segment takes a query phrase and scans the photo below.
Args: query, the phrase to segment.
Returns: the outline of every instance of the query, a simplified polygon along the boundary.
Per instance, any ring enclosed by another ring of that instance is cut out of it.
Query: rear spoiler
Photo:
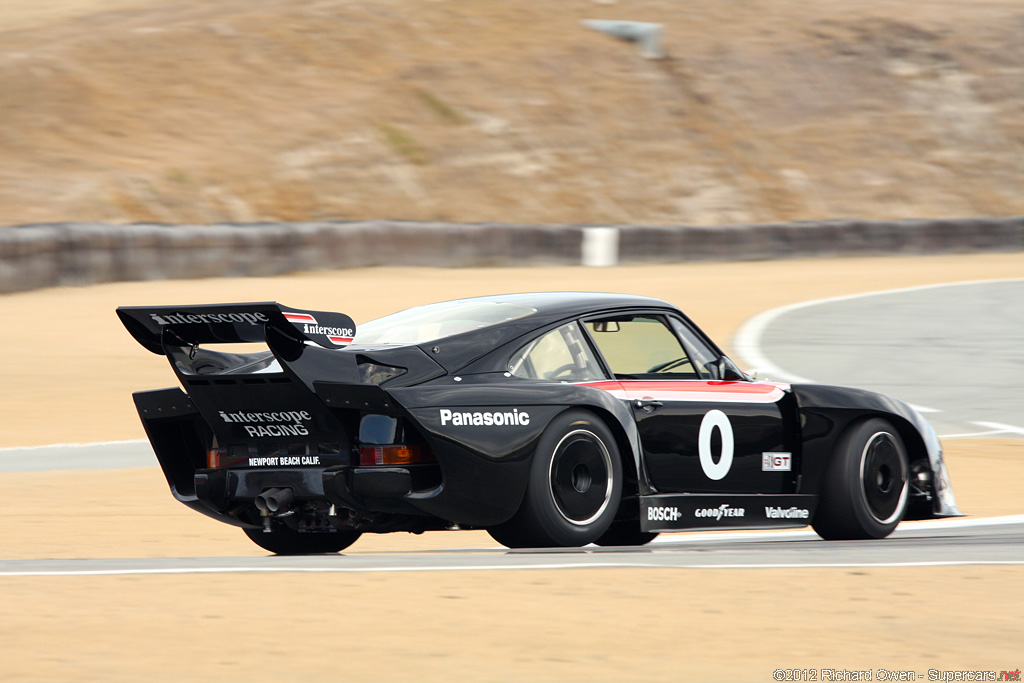
[[[273,302],[257,302],[178,306],[123,306],[117,308],[117,314],[131,335],[145,348],[156,354],[164,354],[165,343],[172,346],[191,346],[213,343],[261,342],[266,341],[268,326],[298,341],[310,341],[329,349],[337,349],[351,343],[355,334],[355,325],[350,317],[342,313],[298,310]]]

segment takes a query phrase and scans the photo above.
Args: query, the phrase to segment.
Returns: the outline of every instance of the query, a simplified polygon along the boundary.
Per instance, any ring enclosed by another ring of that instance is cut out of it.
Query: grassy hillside
[[[120,0],[0,1],[0,224],[64,220],[192,222],[384,218],[466,221],[708,224],[845,217],[888,218],[1024,214],[1024,8],[1018,0],[807,2],[792,0],[600,0],[318,0],[219,0],[215,2]],[[584,17],[663,22],[667,60],[645,60],[632,45],[582,27]]]

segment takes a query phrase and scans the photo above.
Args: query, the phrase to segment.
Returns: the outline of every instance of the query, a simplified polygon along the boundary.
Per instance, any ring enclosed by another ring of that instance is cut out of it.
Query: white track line
[[[886,567],[893,568],[899,567],[906,568],[966,566],[999,566],[1024,565],[1024,560],[945,560],[939,561],[806,563],[674,565],[670,564],[620,562],[504,565],[479,565],[457,566],[431,565],[415,567],[308,567],[298,566],[258,567],[238,566],[234,567],[149,569],[0,571],[0,577],[87,577],[98,576],[218,574],[233,573],[372,573],[381,572],[396,573],[486,571],[596,569],[602,568],[629,569],[701,570],[744,569],[817,569]]]
[[[983,421],[978,421],[970,423],[972,424],[991,429],[996,430],[994,433],[1011,433],[1024,435],[1024,428],[1005,424]]]
[[[34,446],[8,447],[0,448],[0,457],[3,457],[7,453],[59,448],[74,449],[108,446],[149,445],[149,441],[144,439],[135,439],[133,440],[111,441],[87,443],[69,443],[53,444]]]
[[[976,432],[953,434],[947,434],[937,435],[940,440],[983,437],[1009,433],[1011,433],[1004,430],[998,430],[994,431]]]

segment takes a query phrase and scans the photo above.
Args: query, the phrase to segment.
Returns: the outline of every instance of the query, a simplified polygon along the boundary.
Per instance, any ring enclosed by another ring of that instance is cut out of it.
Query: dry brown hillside
[[[557,0],[165,0],[0,0],[0,224],[67,220],[194,222],[320,219],[396,218],[465,221],[710,224],[858,216],[873,218],[1024,214],[1024,5],[1018,0],[839,1],[835,0]],[[585,17],[663,22],[667,60],[647,61],[630,45],[580,26]]]

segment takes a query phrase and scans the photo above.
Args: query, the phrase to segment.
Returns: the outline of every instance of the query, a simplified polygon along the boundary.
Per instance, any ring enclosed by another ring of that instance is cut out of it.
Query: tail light
[[[248,455],[231,455],[228,451],[218,448],[212,448],[207,450],[207,467],[213,469],[235,466],[246,463],[248,459]]]
[[[207,451],[207,467],[212,469],[221,467],[221,459],[227,455],[227,453],[217,448],[212,448]]]
[[[360,454],[360,465],[401,465],[425,463],[436,461],[430,451],[417,445],[362,445],[359,450]]]

